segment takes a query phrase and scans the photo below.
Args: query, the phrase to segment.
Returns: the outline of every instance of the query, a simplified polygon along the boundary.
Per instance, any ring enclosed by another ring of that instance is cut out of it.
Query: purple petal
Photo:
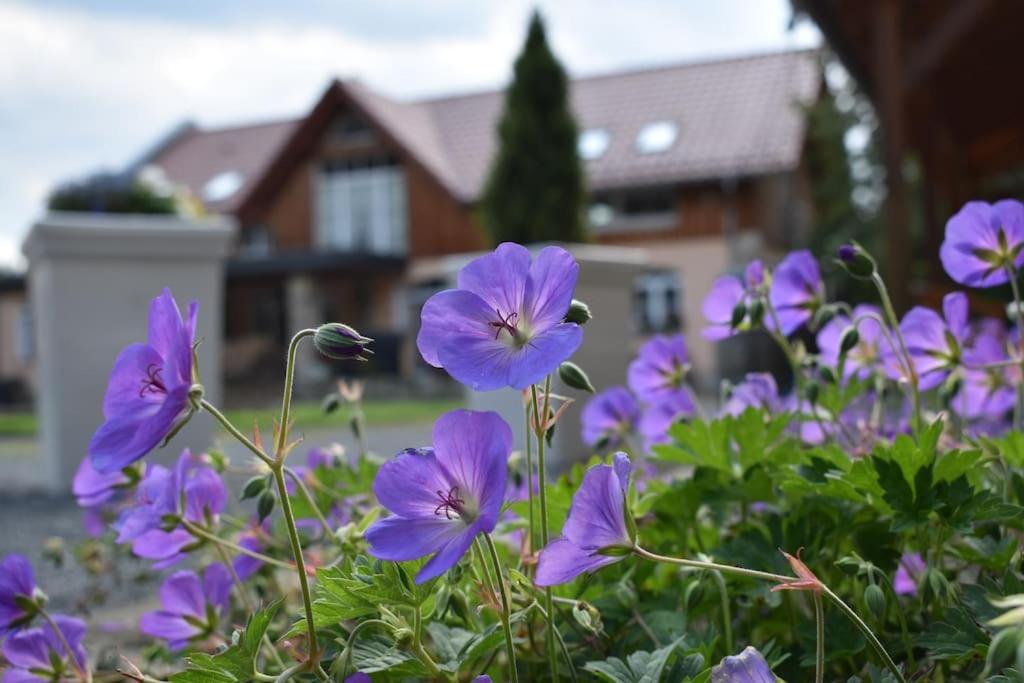
[[[205,597],[205,602],[215,607],[220,611],[225,610],[229,604],[232,579],[229,571],[223,564],[215,563],[207,567],[203,575],[203,590]]]
[[[965,342],[970,333],[970,329],[968,320],[969,304],[967,296],[962,292],[953,292],[946,295],[943,299],[943,310],[945,319],[949,329],[960,343]]]
[[[101,474],[123,469],[141,458],[156,447],[167,435],[175,423],[182,417],[188,406],[188,386],[181,386],[169,391],[156,413],[133,414],[107,420],[92,437],[88,450],[94,468]]]
[[[421,569],[415,578],[415,584],[421,584],[439,576],[447,571],[456,564],[463,557],[478,534],[484,531],[479,521],[469,527],[463,529],[461,533],[447,542]]]
[[[212,469],[204,466],[195,470],[184,484],[185,508],[185,515],[188,520],[195,522],[204,522],[207,515],[217,515],[224,510],[227,498],[227,490],[221,476]]]
[[[569,308],[578,278],[579,266],[570,253],[561,247],[549,246],[541,250],[530,267],[525,296],[525,310],[530,323],[534,329],[543,330],[562,322]]]
[[[597,394],[585,405],[581,414],[582,430],[582,438],[585,443],[592,447],[603,441],[607,441],[613,447],[621,441],[621,437],[633,429],[640,415],[639,406],[630,392],[623,387],[612,387]]]
[[[623,558],[597,554],[594,550],[584,550],[565,538],[555,538],[539,554],[535,582],[539,586],[551,586],[569,582],[584,572],[592,572],[602,567],[613,563]]]
[[[393,516],[377,521],[367,530],[366,535],[370,554],[379,559],[393,561],[408,561],[418,559],[437,552],[466,530],[467,526],[462,520],[455,518],[449,520],[444,514],[436,516],[417,518],[406,518]]]
[[[198,635],[201,631],[199,627],[189,624],[183,617],[176,613],[161,610],[144,613],[140,619],[139,628],[142,633],[157,638],[168,640],[170,649],[175,651],[183,649],[189,639]]]
[[[483,531],[490,532],[493,528],[503,503],[506,486],[508,459],[512,449],[513,438],[511,428],[497,413],[456,410],[439,417],[433,429],[433,440],[437,461],[445,472],[448,480],[460,486],[460,490],[471,494],[479,503],[479,513]]]
[[[83,507],[94,507],[110,499],[115,493],[116,487],[127,482],[128,478],[120,470],[104,474],[97,472],[92,465],[90,457],[86,456],[81,462],[77,470],[72,483],[72,492],[76,497],[79,505]]]
[[[516,389],[526,389],[532,384],[540,382],[548,375],[556,371],[561,364],[572,356],[582,343],[583,331],[581,327],[573,323],[559,323],[531,338],[527,344],[509,357],[507,384]]]
[[[424,305],[421,314],[421,327],[417,337],[417,346],[425,361],[435,367],[443,367],[439,355],[439,349],[444,342],[454,336],[464,336],[494,338],[494,330],[486,323],[494,318],[494,310],[482,298],[471,292],[460,290],[445,290],[430,297]]]
[[[169,289],[165,288],[151,303],[149,317],[149,343],[163,359],[164,375],[163,379],[170,386],[191,383],[192,348],[193,339],[188,325],[183,320],[179,309]],[[194,329],[198,303],[194,302],[189,306],[190,325]]]
[[[736,276],[724,276],[717,279],[702,304],[702,313],[711,326],[704,329],[703,333],[704,337],[710,340],[718,340],[733,335],[730,328],[734,308],[744,296],[744,287]]]
[[[754,647],[748,646],[738,655],[725,657],[711,672],[711,683],[776,683],[777,678],[772,672],[766,660]]]
[[[657,404],[648,406],[642,416],[639,425],[639,430],[644,439],[645,447],[649,449],[654,445],[669,442],[668,430],[680,418],[693,416],[695,408],[692,398],[686,391],[679,391],[669,395]]]
[[[170,613],[194,617],[200,619],[205,619],[206,601],[202,584],[198,576],[193,571],[180,571],[172,574],[162,583],[159,593],[163,610]]]
[[[642,401],[653,401],[681,387],[688,358],[684,335],[678,334],[671,337],[660,335],[654,337],[641,347],[636,359],[630,363],[628,370],[628,386]]]
[[[186,548],[196,542],[194,538],[188,531],[178,528],[168,532],[158,528],[146,531],[134,539],[132,543],[132,551],[136,556],[154,561],[154,568],[163,569],[174,565],[184,559]]]
[[[49,657],[51,650],[49,641],[41,628],[32,628],[16,632],[8,636],[3,645],[4,656],[11,665],[24,669],[41,668],[50,669]],[[27,679],[31,680],[46,680],[44,679]]]
[[[151,414],[157,412],[163,401],[163,394],[151,391],[143,391],[152,373],[162,372],[164,360],[153,347],[142,344],[133,344],[124,348],[117,357],[110,374],[103,406],[104,416],[111,417],[135,413]]]
[[[379,502],[394,514],[409,518],[433,516],[442,500],[441,496],[447,492],[453,484],[448,481],[443,470],[437,461],[433,449],[422,449],[403,452],[381,466],[374,481],[373,490]]]
[[[993,268],[993,264],[977,255],[979,250],[997,253],[1000,249],[998,237],[1000,220],[993,207],[984,202],[973,201],[968,203],[947,222],[944,240],[940,248],[940,258],[946,271],[953,280],[961,284],[978,287],[991,287],[1009,282],[1005,268]],[[1009,239],[1011,230],[1016,236],[1020,222],[1014,219],[1014,209],[1008,205],[1004,210],[1010,219],[1004,228]],[[1021,243],[1021,239],[1018,235],[1010,245]]]
[[[564,538],[585,549],[594,550],[609,546],[632,544],[626,525],[624,507],[624,485],[615,471],[622,468],[618,463],[616,468],[606,465],[598,465],[587,471],[581,484],[574,496],[562,532]]]
[[[823,288],[818,262],[808,250],[800,250],[788,254],[775,270],[769,296],[771,305],[775,310],[781,332],[788,336],[809,320],[815,307],[823,301]]]
[[[461,270],[458,277],[458,289],[471,291],[485,301],[492,314],[497,309],[503,315],[523,312],[528,279],[531,267],[531,260],[529,251],[521,245],[506,242],[499,245],[493,252],[474,259]]]

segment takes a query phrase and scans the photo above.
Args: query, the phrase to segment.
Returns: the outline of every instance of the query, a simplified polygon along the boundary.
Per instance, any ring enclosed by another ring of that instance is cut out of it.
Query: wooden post
[[[899,0],[877,0],[875,7],[874,33],[875,47],[874,71],[877,88],[876,102],[881,126],[884,165],[886,170],[887,195],[885,209],[886,279],[897,310],[904,311],[910,302],[909,278],[912,249],[906,189],[902,171],[906,148],[906,106],[903,73],[901,66],[901,5]]]

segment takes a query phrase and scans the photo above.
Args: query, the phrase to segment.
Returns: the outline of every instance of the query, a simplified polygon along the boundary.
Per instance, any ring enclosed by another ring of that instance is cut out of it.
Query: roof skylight
[[[585,160],[594,160],[600,158],[608,148],[610,140],[610,134],[604,129],[587,129],[579,135],[577,147],[578,155]]]
[[[241,187],[243,183],[243,176],[238,170],[231,170],[219,173],[209,180],[203,187],[202,194],[204,201],[211,202],[217,202],[226,200],[236,193]]]
[[[669,121],[659,121],[645,124],[636,135],[636,150],[642,154],[649,154],[663,152],[671,148],[677,139],[678,128],[675,122]]]

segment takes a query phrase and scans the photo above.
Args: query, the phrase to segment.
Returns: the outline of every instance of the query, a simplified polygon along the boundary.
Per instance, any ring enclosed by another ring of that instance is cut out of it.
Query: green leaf
[[[196,653],[186,656],[187,667],[185,671],[173,675],[169,678],[174,683],[246,683],[253,678],[256,660],[259,652],[262,640],[271,622],[281,607],[282,601],[278,600],[253,614],[250,618],[243,632],[233,639],[235,643],[222,652],[215,655]]]
[[[625,661],[616,657],[612,657],[602,661],[589,662],[584,666],[585,670],[592,672],[600,678],[611,683],[659,683],[663,671],[683,640],[683,638],[653,652],[642,651],[634,652],[628,655]]]
[[[931,656],[937,659],[949,659],[953,660],[977,656],[984,657],[989,640],[988,636],[963,607],[955,607],[946,611],[945,617],[940,621],[934,622],[927,631],[918,638],[916,644],[928,650]]]
[[[655,455],[663,460],[715,469],[731,475],[733,473],[729,445],[729,423],[723,419],[709,422],[699,420],[692,422],[678,422],[668,430],[676,445],[662,445],[654,447]]]
[[[386,671],[395,676],[427,676],[428,672],[422,663],[411,654],[398,649],[392,644],[381,638],[369,637],[371,638],[360,638],[352,650],[352,665],[353,669],[367,674]]]

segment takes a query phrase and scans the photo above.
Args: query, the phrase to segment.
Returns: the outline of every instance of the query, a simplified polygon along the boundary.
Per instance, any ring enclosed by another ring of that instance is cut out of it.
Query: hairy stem
[[[275,455],[276,460],[283,461],[285,457],[285,447],[287,444],[288,430],[293,389],[295,363],[298,346],[303,339],[314,335],[317,331],[313,329],[304,329],[295,334],[291,340],[288,348],[287,355],[284,386]]]
[[[292,468],[284,467],[285,474],[292,478],[295,483],[297,488],[303,497],[310,506],[313,512],[324,532],[326,537],[330,538],[339,547],[344,545],[335,535],[334,531],[317,504],[315,499],[307,486],[301,477]]]
[[[885,314],[898,342],[900,351],[903,355],[908,374],[911,392],[914,422],[914,431],[919,430],[921,423],[921,401],[919,387],[919,379],[907,344],[900,328],[898,319],[886,286],[883,279],[877,272],[873,272],[871,279],[879,295]]]
[[[814,593],[813,601],[814,601],[816,625],[816,645],[815,668],[815,683],[823,683],[824,677],[824,617],[822,601],[820,594]]]
[[[534,469],[532,451],[532,442],[530,414],[530,407],[524,404],[525,428],[524,434],[525,442],[526,478],[527,482],[528,500],[528,522],[529,526],[528,541],[528,550],[531,555],[537,551],[535,532],[534,508],[535,504],[534,497]]]
[[[540,534],[542,547],[546,547],[549,539],[548,516],[546,488],[545,435],[550,393],[550,376],[545,379],[545,390],[543,408],[541,408],[536,384],[531,386],[537,448],[537,458],[540,516]],[[545,647],[552,681],[558,681],[558,672],[557,655],[555,650],[554,615],[551,587],[544,587],[544,609],[547,620],[547,627],[545,635]]]
[[[1019,286],[1017,282],[1017,273],[1015,268],[1007,266],[1007,272],[1013,295],[1016,321],[1019,334],[1024,335],[1024,311]],[[1016,394],[1014,413],[1014,425],[1017,430],[1024,429],[1024,382],[1017,381],[1015,390]],[[1021,349],[1017,349],[1020,360],[1021,372],[1024,376],[1024,354]]]
[[[504,632],[509,671],[509,680],[513,683],[518,683],[518,676],[514,644],[510,621],[511,612],[508,591],[501,567],[501,563],[492,539],[488,534],[484,534],[484,541],[490,556],[498,586],[502,603],[502,612],[501,616]]]
[[[203,409],[209,413],[237,440],[267,465],[271,465],[273,461],[264,451],[257,446],[233,424],[232,424],[222,412],[205,399],[202,399],[200,403]]]
[[[58,642],[64,650],[68,657],[68,659],[76,674],[82,683],[91,683],[92,679],[91,673],[88,669],[87,665],[85,669],[79,663],[75,652],[58,626],[49,613],[46,610],[40,609],[39,614],[49,626]]]
[[[221,538],[204,528],[192,522],[182,519],[182,526],[194,536],[217,545],[277,567],[291,571],[296,571],[296,566],[267,555],[249,549],[226,539]]]
[[[733,655],[733,641],[730,604],[728,592],[726,584],[721,572],[713,570],[712,575],[717,585],[720,595],[724,638],[726,654]]]

